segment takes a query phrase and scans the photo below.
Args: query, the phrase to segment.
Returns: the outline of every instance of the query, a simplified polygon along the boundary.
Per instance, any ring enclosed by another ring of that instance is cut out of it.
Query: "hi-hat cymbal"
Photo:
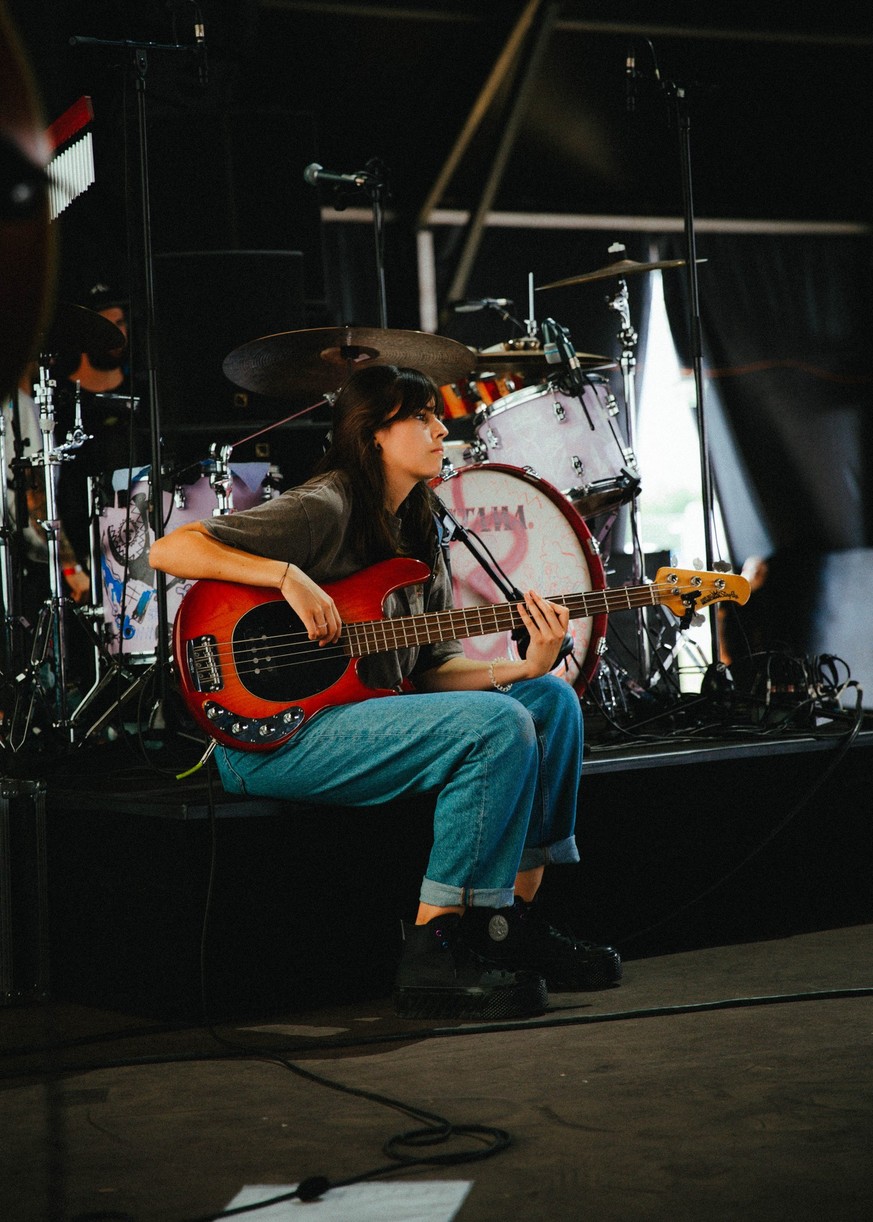
[[[665,260],[648,263],[642,263],[632,260],[624,259],[591,272],[549,283],[541,286],[537,286],[536,291],[543,291],[559,287],[569,286],[610,277],[623,278],[628,275],[643,272],[649,272],[661,269],[669,269],[687,265],[686,259]],[[707,259],[696,259],[697,263],[707,262]]]
[[[38,343],[39,351],[50,355],[75,355],[85,351],[98,357],[126,347],[126,337],[119,328],[99,313],[82,306],[62,302],[57,305],[52,322]]]
[[[455,382],[469,374],[476,363],[470,348],[454,340],[424,332],[356,327],[349,326],[277,333],[253,340],[235,349],[223,361],[223,371],[230,380],[244,389],[268,396],[281,398],[300,393],[324,393],[337,390],[353,372],[371,365],[396,365],[417,368],[432,378],[438,386]]]
[[[476,366],[480,369],[492,366],[510,366],[520,369],[533,365],[546,364],[546,357],[543,349],[538,347],[512,348],[511,343],[479,350],[474,354]],[[617,362],[606,356],[582,352],[575,352],[581,368],[588,369],[613,368]]]

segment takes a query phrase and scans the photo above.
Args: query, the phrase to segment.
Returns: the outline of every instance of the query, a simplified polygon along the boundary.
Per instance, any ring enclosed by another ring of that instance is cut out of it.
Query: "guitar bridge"
[[[208,634],[188,640],[186,651],[189,675],[196,691],[203,693],[216,692],[222,690],[223,682],[221,667],[218,659],[217,642],[213,635]]]

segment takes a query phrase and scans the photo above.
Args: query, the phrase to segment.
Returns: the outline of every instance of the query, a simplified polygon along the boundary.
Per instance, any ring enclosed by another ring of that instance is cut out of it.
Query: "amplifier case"
[[[6,1006],[48,996],[48,908],[46,854],[45,782],[0,777],[0,1005]]]

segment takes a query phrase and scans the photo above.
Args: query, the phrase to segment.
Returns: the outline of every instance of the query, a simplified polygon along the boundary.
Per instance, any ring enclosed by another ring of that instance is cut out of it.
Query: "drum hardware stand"
[[[50,596],[41,609],[34,632],[29,662],[16,680],[17,684],[30,683],[30,698],[23,712],[17,701],[9,741],[12,751],[19,750],[25,743],[33,718],[37,697],[41,697],[47,707],[53,706],[53,726],[73,741],[73,723],[69,713],[69,697],[67,681],[67,630],[64,613],[70,609],[81,623],[79,609],[64,593],[60,556],[60,522],[57,515],[57,499],[54,469],[75,458],[75,452],[86,442],[93,439],[82,427],[81,402],[77,387],[75,423],[64,444],[54,445],[54,392],[57,382],[50,376],[53,357],[42,354],[39,366],[39,379],[33,393],[38,408],[42,453],[33,457],[32,466],[42,468],[46,502],[46,518],[38,521],[46,535]],[[53,678],[53,698],[49,698],[40,670],[49,660],[50,652]]]
[[[230,459],[234,446],[227,444],[219,447],[217,443],[212,443],[209,448],[211,463],[209,478],[210,485],[215,492],[217,507],[213,512],[215,516],[225,515],[233,512],[233,477],[230,466]]]
[[[7,473],[10,469],[8,464],[6,422],[5,413],[0,409],[0,470],[3,482],[0,504],[0,594],[2,601],[3,632],[2,637],[2,663],[11,673],[17,670],[17,653],[14,626],[18,620],[14,606],[14,582],[11,549],[14,532],[11,515],[9,511]],[[12,411],[17,414],[17,391],[13,398]]]
[[[608,307],[618,313],[621,321],[618,337],[621,347],[620,365],[626,414],[627,446],[626,459],[635,465],[636,415],[636,390],[635,385],[637,332],[631,324],[629,298],[626,278],[619,278],[616,295],[607,301]],[[631,581],[633,585],[641,585],[647,580],[642,549],[638,499],[636,495],[630,498],[629,512],[632,548],[632,560]],[[652,659],[648,631],[647,610],[640,606],[634,612],[640,672],[646,683],[650,683]],[[621,255],[626,251],[626,246],[616,242],[608,248],[608,254]]]
[[[533,272],[528,272],[528,316],[525,320],[526,339],[528,343],[532,345],[536,343],[538,338],[538,329],[535,314],[535,278]]]
[[[120,655],[115,657],[107,648],[98,628],[103,619],[102,595],[104,583],[101,566],[102,558],[99,543],[97,520],[99,516],[98,499],[99,481],[89,475],[86,480],[90,522],[89,555],[91,574],[90,605],[84,613],[94,621],[94,681],[91,687],[83,696],[72,715],[73,726],[83,723],[91,707],[116,680],[122,680],[129,686],[98,719],[84,728],[80,741],[85,741],[105,726],[135,692],[145,676],[138,676],[125,666]],[[123,626],[124,610],[122,606],[121,621]],[[151,674],[155,667],[151,667],[147,673]]]

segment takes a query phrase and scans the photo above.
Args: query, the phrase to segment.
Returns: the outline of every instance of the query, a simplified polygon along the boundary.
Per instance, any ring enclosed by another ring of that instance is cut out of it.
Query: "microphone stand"
[[[494,559],[477,537],[471,535],[452,513],[439,496],[437,496],[441,509],[439,516],[441,531],[441,543],[449,544],[452,540],[459,539],[491,579],[507,601],[523,601],[523,593],[513,585],[508,576]]]
[[[162,448],[159,389],[155,355],[156,318],[149,178],[148,137],[146,111],[146,82],[149,52],[199,54],[203,49],[197,44],[163,43],[133,40],[107,40],[84,36],[72,36],[70,45],[130,51],[135,75],[138,154],[140,176],[139,191],[142,261],[146,313],[145,324],[145,354],[150,413],[150,441],[152,490],[151,525],[155,540],[163,537]],[[163,572],[156,572],[157,639],[155,671],[156,677],[156,694],[153,713],[166,708],[169,661],[169,621],[166,577]]]
[[[382,329],[387,329],[387,299],[385,275],[384,242],[384,204],[387,194],[385,169],[378,159],[371,159],[365,167],[370,177],[364,187],[372,203],[378,305],[379,325]]]
[[[461,541],[479,565],[491,579],[507,601],[520,603],[524,601],[524,595],[512,582],[482,541],[475,534],[471,535],[452,513],[441,498],[437,496],[441,509],[439,516],[440,542],[447,549],[453,539]],[[520,657],[525,657],[529,638],[527,630],[522,626],[512,631],[511,637],[516,643]],[[565,639],[555,663],[555,666],[574,651],[572,637],[568,634]],[[452,575],[446,549],[446,565]]]
[[[682,186],[686,268],[689,302],[688,316],[697,413],[701,483],[704,518],[705,566],[708,571],[714,571],[715,566],[713,537],[714,517],[714,493],[711,469],[702,367],[702,354],[696,238],[693,201],[691,161],[690,114],[685,86],[675,82],[665,82],[664,87],[668,103],[672,103],[678,133]],[[713,609],[710,614],[712,665],[717,666],[720,659],[718,619]]]

